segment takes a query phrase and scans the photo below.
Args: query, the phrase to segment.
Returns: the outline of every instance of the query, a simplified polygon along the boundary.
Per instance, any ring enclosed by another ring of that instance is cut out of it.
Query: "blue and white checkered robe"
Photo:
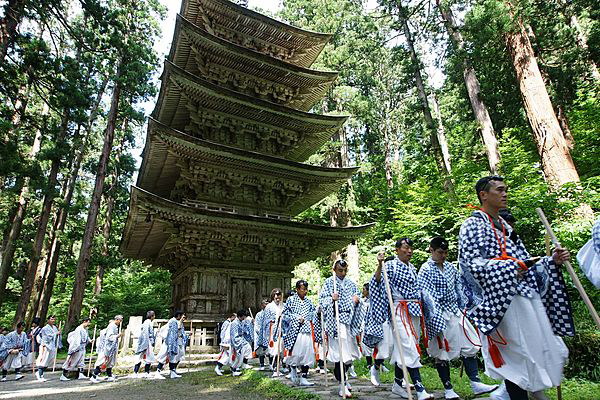
[[[3,337],[2,343],[0,343],[0,362],[2,362],[8,357],[9,351],[15,349],[19,349],[22,351],[21,355],[25,357],[29,354],[31,346],[30,344],[30,340],[25,332],[21,332],[19,335],[16,330]]]
[[[178,339],[180,335],[179,328],[179,322],[176,318],[172,317],[168,322],[167,335],[165,339],[165,343],[167,344],[168,352],[168,356],[171,360],[175,358],[179,351]]]
[[[118,326],[114,322],[110,322],[104,333],[104,338],[101,349],[99,346],[98,352],[102,351],[105,357],[112,357],[117,351],[117,344],[119,332]]]
[[[278,320],[277,315],[271,304],[275,304],[272,302],[265,308],[263,317],[262,326],[263,343],[262,346],[269,347],[269,342],[271,331],[275,341],[277,337],[276,335],[278,324]],[[275,305],[276,307],[280,306]]]
[[[240,353],[243,347],[247,343],[252,343],[253,333],[253,328],[251,322],[247,320],[240,321],[239,318],[235,318],[229,326],[230,332],[230,338],[232,346],[238,354]]]
[[[484,334],[489,335],[500,323],[515,295],[519,295],[529,298],[533,296],[534,291],[540,294],[555,335],[575,335],[571,307],[561,272],[550,257],[544,257],[527,271],[522,279],[517,279],[518,264],[512,260],[492,260],[502,255],[502,251],[496,237],[503,241],[502,227],[492,227],[488,215],[481,211],[476,211],[462,225],[459,236],[459,261],[465,284],[470,287],[464,292],[477,294],[471,300],[475,306],[468,311],[469,316]],[[506,249],[507,255],[523,261],[531,258],[522,241],[514,235],[512,229],[501,217],[498,222],[503,224],[506,234]]]
[[[592,239],[594,248],[599,258],[600,256],[600,219],[599,219],[594,223],[592,231]]]
[[[443,273],[433,260],[430,258],[421,267],[418,273],[418,281],[421,291],[423,299],[426,326],[428,335],[433,338],[443,332],[446,328],[446,322],[443,316],[443,312],[446,311],[455,314],[464,308],[463,292],[460,274],[456,267],[449,262],[444,262],[444,268]]]
[[[72,332],[68,336],[68,340],[67,340],[69,344],[68,353],[70,355],[85,349],[87,345],[90,341],[89,334],[87,329],[80,325]]]
[[[262,311],[257,312],[254,322],[255,330],[254,328],[255,339],[254,346],[256,350],[259,346],[268,347],[268,337],[265,338],[263,326],[265,314],[263,309]]]
[[[365,311],[362,302],[354,303],[353,298],[354,295],[360,297],[360,293],[356,284],[347,277],[343,280],[335,276],[338,295],[339,297],[338,306],[340,323],[348,325],[349,333],[352,337],[357,336],[361,331],[362,322],[365,316]],[[327,278],[320,292],[319,303],[324,314],[325,330],[330,340],[337,338],[336,320],[334,310],[335,310],[332,295],[334,293],[333,276]]]
[[[153,321],[150,319],[146,319],[141,327],[136,349],[135,354],[139,354],[145,352],[148,348],[149,345],[155,346],[155,335],[153,325]]]
[[[307,333],[312,336],[311,323],[314,327],[316,324],[316,309],[310,300],[306,296],[303,300],[296,294],[287,299],[282,314],[282,321],[283,327],[282,331],[285,332],[283,339],[284,348],[291,351],[293,348],[299,333]],[[304,318],[303,324],[298,321],[300,317]]]
[[[39,343],[48,349],[48,351],[52,351],[62,348],[62,342],[61,335],[56,326],[45,325],[41,330],[38,336]]]
[[[373,277],[369,284],[369,293],[370,305],[364,330],[363,343],[370,348],[374,348],[383,338],[383,324],[390,319],[389,303],[386,292],[383,271],[379,282]],[[392,294],[395,301],[399,298],[406,300],[421,300],[421,293],[418,285],[416,268],[410,263],[408,265],[403,262],[396,256],[393,260],[385,262],[383,268],[386,268]],[[408,311],[412,316],[419,317],[422,315],[420,305],[415,302],[408,303]]]

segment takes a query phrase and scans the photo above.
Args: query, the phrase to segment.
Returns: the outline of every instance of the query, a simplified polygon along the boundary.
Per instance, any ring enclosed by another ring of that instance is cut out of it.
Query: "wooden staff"
[[[384,262],[382,266],[382,271],[389,305],[390,309],[391,321],[395,339],[398,347],[401,361],[402,365],[402,369],[405,379],[406,384],[406,388],[408,395],[408,399],[411,400],[413,399],[412,392],[408,379],[409,376],[405,361],[402,345],[400,338],[397,322],[395,316],[395,312],[394,303],[392,298],[391,289],[387,273],[387,269]]]
[[[339,312],[339,292],[338,295],[338,300],[334,300],[334,304],[336,321],[336,325],[338,340],[338,354],[341,372],[340,375],[342,390],[342,396],[345,400],[346,396],[345,375],[343,358],[342,351],[342,342],[340,329]],[[337,293],[337,277],[335,273],[335,269],[336,263],[334,263],[333,279],[334,293]]]
[[[282,307],[281,302],[279,306],[280,312],[278,324],[277,353],[277,367],[276,371],[275,376],[279,376],[280,374],[280,366],[281,362],[280,355],[281,351],[282,323],[282,311],[283,305]]]
[[[56,362],[58,350],[58,339],[59,339],[62,327],[62,320],[59,324],[58,333],[56,337],[55,338],[55,349],[56,351],[54,359],[52,372],[55,372]]]
[[[551,240],[549,235],[546,231],[545,236],[545,243],[546,253],[547,257],[552,255],[551,248]],[[561,386],[560,383],[557,387],[557,398],[558,400],[562,400],[562,395]]]
[[[189,374],[190,370],[190,360],[193,342],[193,323],[190,319],[190,344],[189,351],[187,354],[188,363],[188,367],[187,369]]]
[[[321,333],[323,353],[323,363],[325,371],[324,377],[325,379],[325,386],[327,389],[328,385],[328,379],[327,362],[326,351],[328,344],[327,342],[326,344],[326,337],[324,323],[324,319],[323,310],[321,309],[320,317],[321,321]]]
[[[249,306],[248,310],[252,319],[253,321],[254,319],[254,317],[250,307]]]
[[[88,377],[90,374],[91,368],[93,355],[93,351],[95,343],[96,335],[97,323],[94,328],[93,338],[92,343],[90,354],[90,357],[88,365]]]
[[[564,264],[569,274],[579,293],[587,307],[594,321],[600,330],[600,318],[575,272],[569,261],[565,261]],[[561,248],[561,246],[541,208],[536,208],[536,211],[538,214],[547,231],[547,232],[556,248]]]
[[[119,348],[121,336],[121,333],[123,321],[122,319],[120,325],[119,323],[119,328],[117,340],[115,358],[114,365],[116,368],[117,364],[117,361],[119,352]]]

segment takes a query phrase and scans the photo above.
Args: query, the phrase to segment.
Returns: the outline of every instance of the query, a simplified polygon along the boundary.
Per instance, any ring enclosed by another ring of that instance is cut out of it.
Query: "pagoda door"
[[[236,312],[241,309],[246,309],[250,306],[254,310],[256,309],[258,302],[259,295],[258,290],[258,279],[232,278],[231,285],[230,312]]]

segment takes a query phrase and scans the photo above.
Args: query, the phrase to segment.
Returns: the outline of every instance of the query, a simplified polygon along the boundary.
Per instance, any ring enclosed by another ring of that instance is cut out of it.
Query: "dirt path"
[[[223,381],[224,385],[215,385],[211,382],[192,384],[190,379],[184,374],[183,378],[174,380],[169,379],[161,380],[131,379],[125,376],[118,377],[117,381],[110,383],[91,384],[88,380],[75,380],[64,382],[59,380],[60,372],[46,372],[47,382],[39,383],[33,379],[30,373],[22,380],[15,382],[13,374],[9,375],[9,381],[0,382],[0,399],[91,399],[120,400],[124,399],[133,400],[170,400],[196,398],[211,400],[236,399],[242,400],[263,400],[264,397],[254,394],[243,393],[230,381]]]

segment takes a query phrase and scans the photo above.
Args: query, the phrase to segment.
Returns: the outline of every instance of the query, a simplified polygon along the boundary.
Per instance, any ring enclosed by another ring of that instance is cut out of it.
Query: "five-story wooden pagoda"
[[[155,266],[169,268],[172,273],[172,307],[184,310],[190,318],[213,322],[229,312],[250,306],[256,308],[274,287],[289,288],[292,268],[300,263],[342,248],[369,227],[337,228],[294,222],[292,218],[339,188],[355,172],[356,168],[325,168],[302,163],[322,146],[342,125],[347,117],[320,115],[307,112],[323,96],[338,74],[308,69],[329,39],[330,35],[305,31],[277,21],[226,0],[183,0],[169,56],[165,63],[160,94],[148,126],[147,140],[136,186],[132,187],[129,213],[120,248],[126,257],[143,260]]]

